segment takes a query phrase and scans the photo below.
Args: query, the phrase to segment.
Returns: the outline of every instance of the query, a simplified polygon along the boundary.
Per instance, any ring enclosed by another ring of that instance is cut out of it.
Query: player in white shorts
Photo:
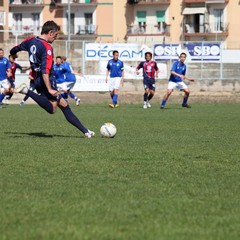
[[[113,50],[113,59],[109,60],[107,65],[106,78],[106,84],[108,81],[108,76],[110,72],[109,89],[110,95],[112,99],[112,103],[109,104],[109,107],[113,108],[117,108],[119,106],[118,103],[118,95],[120,84],[122,83],[123,86],[124,76],[124,67],[123,62],[118,59],[119,55],[119,52],[115,50],[114,52]]]
[[[167,101],[174,89],[177,89],[184,92],[185,93],[184,96],[182,104],[182,107],[190,108],[190,105],[187,104],[188,98],[190,94],[190,92],[187,86],[183,81],[184,79],[191,80],[193,80],[184,74],[186,74],[186,67],[185,63],[184,63],[186,59],[186,54],[181,52],[179,61],[176,61],[173,65],[171,70],[171,74],[169,80],[167,92],[165,94],[162,100],[162,102],[160,106],[161,109],[164,109]]]
[[[10,63],[8,59],[4,57],[4,51],[1,47],[0,50],[0,89],[2,88],[4,89],[2,93],[0,93],[0,108],[2,108],[2,101],[6,95],[7,94],[9,93],[10,88],[10,84],[8,80],[6,79],[9,77],[11,77],[12,73],[11,75]]]

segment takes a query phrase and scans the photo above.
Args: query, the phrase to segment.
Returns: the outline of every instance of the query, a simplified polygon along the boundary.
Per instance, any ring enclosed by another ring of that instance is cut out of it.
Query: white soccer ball
[[[114,124],[110,123],[105,123],[101,126],[100,131],[101,135],[104,137],[108,138],[112,138],[116,135],[117,131],[117,130]]]

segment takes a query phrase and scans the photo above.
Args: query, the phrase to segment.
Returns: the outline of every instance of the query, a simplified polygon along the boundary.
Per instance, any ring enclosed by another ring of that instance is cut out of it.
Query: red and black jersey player
[[[53,114],[58,106],[61,109],[64,115],[68,122],[69,122],[77,128],[88,138],[94,137],[95,133],[87,129],[73,113],[70,108],[68,104],[57,90],[55,78],[53,72],[53,59],[54,59],[52,46],[51,45],[57,37],[60,29],[58,25],[53,21],[46,21],[43,26],[39,37],[31,37],[26,39],[19,45],[14,47],[10,50],[10,54],[14,56],[21,51],[27,51],[29,55],[29,59],[32,70],[36,71],[35,86],[37,91],[40,95],[28,89],[26,84],[21,85],[14,91],[17,92],[22,93],[30,97],[40,106],[45,109],[48,113]]]
[[[149,101],[151,100],[155,93],[155,78],[159,78],[158,77],[159,70],[156,62],[152,60],[152,53],[150,52],[146,52],[145,55],[145,61],[140,62],[136,68],[136,73],[139,74],[139,72],[138,70],[142,68],[143,70],[143,83],[145,91],[143,96],[144,100],[143,108],[145,108],[146,109],[151,107],[150,103]]]

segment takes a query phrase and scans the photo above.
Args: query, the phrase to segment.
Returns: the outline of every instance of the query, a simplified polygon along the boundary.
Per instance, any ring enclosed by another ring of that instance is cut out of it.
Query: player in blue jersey
[[[57,88],[62,89],[60,90],[64,91],[66,90],[65,77],[66,79],[65,75],[66,69],[65,71],[64,67],[62,63],[62,59],[61,56],[57,56],[56,58],[56,62],[53,66],[53,72],[56,80]]]
[[[112,103],[109,104],[109,107],[114,108],[115,108],[119,107],[118,102],[118,96],[120,84],[123,86],[124,80],[124,65],[122,61],[118,59],[119,55],[119,52],[115,50],[114,52],[113,50],[113,57],[112,59],[108,61],[106,75],[106,84],[108,81],[108,77],[110,72],[109,89],[110,95],[112,99]]]
[[[153,97],[155,93],[155,87],[156,89],[155,82],[155,78],[159,78],[158,77],[159,70],[156,62],[154,61],[152,61],[152,53],[150,52],[146,52],[145,55],[145,59],[146,61],[141,62],[136,68],[136,73],[139,74],[139,72],[138,70],[142,68],[143,70],[143,83],[145,91],[143,97],[144,101],[143,108],[146,109],[151,107],[150,101]]]
[[[26,84],[20,85],[15,91],[26,95],[30,97],[50,114],[55,113],[57,106],[61,109],[67,121],[77,128],[88,138],[92,137],[96,134],[85,127],[80,121],[73,113],[70,108],[68,104],[57,90],[55,78],[53,72],[53,50],[51,45],[57,37],[58,33],[60,29],[58,25],[53,21],[48,21],[44,23],[41,31],[41,35],[38,37],[32,37],[25,39],[22,43],[15,47],[11,49],[10,54],[14,56],[21,51],[27,51],[29,55],[29,59],[31,67],[31,69],[36,71],[36,76],[35,83],[36,89],[40,95],[39,95],[28,89]]]
[[[79,74],[74,72],[70,63],[65,60],[68,59],[64,56],[62,56],[62,62],[65,70],[66,70],[65,74],[66,78],[65,81],[67,89],[67,93],[70,97],[76,101],[76,105],[78,106],[80,102],[80,98],[79,98],[72,93],[71,90],[74,86],[76,82],[76,75],[81,75]]]
[[[190,108],[190,105],[187,104],[188,99],[190,94],[190,92],[187,86],[187,85],[182,81],[186,79],[192,81],[194,80],[185,75],[186,73],[186,66],[184,62],[185,62],[186,58],[186,53],[181,53],[179,59],[179,61],[177,61],[172,65],[170,78],[169,79],[168,87],[167,91],[164,96],[162,100],[162,102],[160,106],[161,109],[164,109],[167,101],[169,97],[175,88],[185,93],[182,104],[182,107]]]
[[[11,73],[10,64],[9,60],[5,57],[4,56],[4,51],[1,47],[0,50],[0,88],[2,88],[4,89],[2,93],[0,95],[0,108],[2,108],[2,101],[7,94],[8,94],[10,90],[10,86],[11,86],[8,80],[8,78],[10,78],[12,74]]]

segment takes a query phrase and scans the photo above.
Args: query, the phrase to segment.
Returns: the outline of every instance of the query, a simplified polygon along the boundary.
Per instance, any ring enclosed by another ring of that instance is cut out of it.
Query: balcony
[[[205,3],[209,4],[214,3],[227,3],[230,1],[228,0],[183,0],[183,3]]]
[[[96,25],[91,24],[89,25],[78,25],[78,33],[77,31],[76,35],[95,35],[96,33]]]
[[[149,25],[142,23],[137,24],[129,26],[127,31],[129,36],[137,36],[141,35],[148,36],[158,36],[165,35],[169,36],[170,30],[169,32],[170,26],[168,25],[164,22],[160,22],[155,25]]]
[[[10,6],[12,7],[17,5],[21,5],[21,7],[24,6],[32,6],[30,7],[37,5],[42,5],[44,4],[44,0],[10,0]]]
[[[76,5],[74,4],[79,5],[97,5],[97,0],[70,0],[70,4],[73,5],[73,4]],[[52,4],[55,4],[61,6],[67,6],[68,4],[68,0],[52,0]]]
[[[183,31],[183,36],[188,37],[207,37],[219,35],[220,36],[228,36],[228,27],[229,25],[230,24],[221,22],[221,23],[212,22],[210,23],[206,23],[203,25],[194,24],[186,23],[184,28]]]
[[[155,5],[160,4],[170,4],[171,2],[171,0],[128,0],[128,4],[138,4],[142,5],[151,4],[157,4]]]

